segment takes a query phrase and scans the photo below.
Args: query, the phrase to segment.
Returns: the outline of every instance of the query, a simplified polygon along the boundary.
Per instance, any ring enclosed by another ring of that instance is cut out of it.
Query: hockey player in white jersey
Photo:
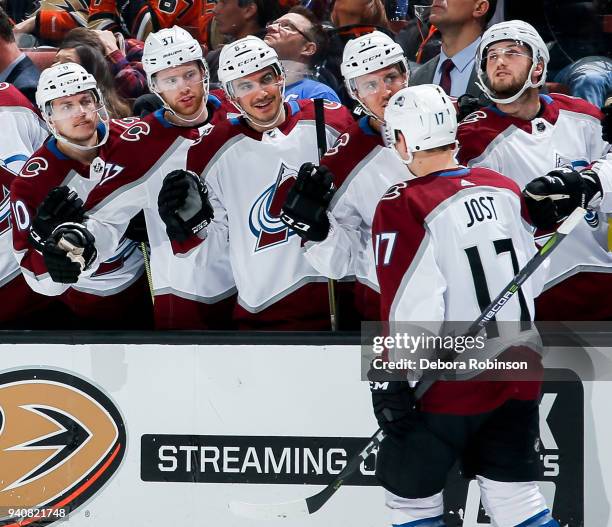
[[[0,83],[0,128],[2,135],[0,146],[0,327],[29,327],[25,324],[33,322],[27,315],[49,303],[49,299],[32,291],[23,277],[18,263],[13,254],[12,243],[12,225],[15,220],[10,208],[10,186],[23,165],[33,152],[41,146],[48,135],[48,131],[32,105],[15,87],[7,83]]]
[[[289,192],[281,217],[302,237],[311,243],[306,243],[306,258],[313,267],[329,278],[339,279],[355,275],[355,307],[360,320],[380,320],[379,299],[370,232],[375,207],[382,196],[391,185],[409,178],[410,174],[390,149],[385,148],[381,133],[385,108],[390,98],[399,90],[408,85],[409,70],[401,47],[384,33],[376,31],[349,41],[344,48],[341,69],[348,92],[363,108],[367,114],[349,127],[321,160],[321,167],[308,166],[301,170],[296,183]],[[318,185],[319,194],[313,194],[309,181],[325,177],[321,172],[331,172],[336,191],[329,205],[324,200],[330,189]],[[309,226],[305,231],[294,226]],[[315,225],[318,217],[322,226]]]
[[[100,150],[99,159],[105,176],[91,191],[85,204],[88,216],[85,226],[96,241],[89,249],[94,255],[84,274],[95,273],[99,263],[112,254],[134,216],[143,209],[151,251],[151,267],[156,329],[223,329],[230,318],[235,288],[232,277],[227,272],[229,261],[217,253],[215,263],[209,270],[207,279],[194,286],[195,264],[188,258],[174,258],[165,226],[158,213],[157,197],[164,177],[174,169],[185,167],[187,148],[201,136],[208,137],[218,124],[226,121],[227,111],[235,111],[230,105],[209,94],[209,72],[199,44],[188,32],[178,26],[150,33],[145,43],[143,62],[150,90],[162,100],[164,107],[142,119],[130,118],[117,122],[123,126],[122,133]],[[81,268],[66,257],[62,259],[66,275],[80,275]]]
[[[536,251],[519,187],[513,181],[490,169],[462,167],[455,162],[457,121],[452,102],[439,86],[424,85],[403,89],[391,99],[385,113],[390,141],[415,178],[392,186],[379,203],[373,220],[372,235],[381,294],[383,321],[472,321]],[[383,381],[387,372],[377,371],[370,384],[375,415],[388,436],[378,451],[376,473],[386,492],[386,501],[395,527],[444,527],[443,490],[449,470],[460,458],[465,476],[477,478],[486,512],[497,527],[557,527],[535,482],[538,478],[538,406],[540,379],[520,380],[437,381],[416,404],[409,382]],[[498,320],[531,320],[537,284],[529,280],[497,315]]]
[[[189,149],[187,171],[177,171],[167,176],[159,196],[160,215],[174,232],[176,253],[196,257],[197,274],[192,277],[202,283],[210,280],[207,270],[221,254],[229,254],[231,269],[238,291],[238,301],[234,314],[239,327],[244,329],[305,330],[326,329],[330,327],[326,279],[310,265],[304,257],[300,238],[280,221],[281,206],[301,164],[318,159],[314,117],[314,104],[311,100],[283,102],[285,76],[276,52],[258,37],[249,36],[224,47],[220,57],[219,78],[226,93],[242,115]],[[325,102],[327,140],[331,144],[352,121],[348,110],[339,104]],[[208,207],[209,202],[214,210],[213,222],[196,232],[184,225],[186,220]],[[206,183],[205,188],[199,181],[200,176]]]
[[[150,304],[147,295],[142,256],[135,241],[124,237],[95,274],[74,281],[71,285],[54,282],[51,277],[56,275],[55,261],[65,254],[57,248],[46,247],[45,243],[59,224],[65,221],[82,221],[84,212],[82,206],[89,193],[103,175],[95,161],[101,147],[124,131],[115,123],[110,122],[96,80],[76,63],[64,63],[48,68],[41,75],[36,95],[37,104],[52,134],[24,165],[11,186],[11,201],[15,216],[13,227],[13,244],[15,256],[30,287],[41,294],[58,297],[78,318],[79,328],[145,328],[151,325]]]
[[[494,104],[471,114],[459,125],[460,161],[470,167],[487,167],[502,173],[523,187],[531,181],[552,171],[570,167],[574,172],[584,169],[607,153],[609,146],[602,138],[601,111],[582,99],[557,94],[540,95],[537,89],[545,83],[549,55],[547,47],[535,29],[523,21],[514,20],[494,25],[485,32],[478,50],[478,76],[482,87]],[[536,301],[536,320],[603,320],[612,318],[612,305],[606,300],[608,291],[612,291],[611,256],[608,245],[608,224],[606,214],[590,211],[568,240],[551,259],[546,289]],[[551,232],[546,230],[537,232],[537,238],[543,242]]]

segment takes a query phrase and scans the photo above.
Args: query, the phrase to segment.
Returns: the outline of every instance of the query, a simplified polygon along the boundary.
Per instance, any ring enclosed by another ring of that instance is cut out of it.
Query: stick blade
[[[307,504],[305,499],[295,500],[295,501],[273,504],[256,504],[234,501],[229,503],[229,510],[235,515],[240,516],[245,518],[267,520],[284,519],[290,519],[308,516],[309,512]]]

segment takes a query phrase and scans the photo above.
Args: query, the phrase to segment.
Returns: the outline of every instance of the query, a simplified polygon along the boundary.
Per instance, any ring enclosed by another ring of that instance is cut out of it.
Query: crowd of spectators
[[[323,97],[353,106],[341,79],[339,66],[344,45],[350,39],[376,29],[393,36],[404,50],[411,69],[411,84],[437,83],[456,98],[466,93],[486,104],[486,99],[475,81],[475,54],[482,32],[489,24],[505,19],[520,18],[534,24],[550,46],[551,60],[548,80],[554,82],[550,89],[581,97],[600,107],[612,91],[612,7],[604,1],[576,2],[565,0],[541,0],[520,7],[501,0],[419,0],[412,2],[397,0],[198,0],[132,0],[121,2],[115,0],[15,1],[5,0],[0,23],[0,81],[12,82],[32,100],[38,76],[37,68],[29,59],[46,50],[46,59],[35,61],[43,67],[55,61],[76,60],[95,76],[103,87],[112,115],[125,116],[132,112],[134,100],[148,92],[145,76],[140,62],[144,40],[149,32],[177,24],[186,29],[199,40],[205,52],[214,86],[220,49],[228,43],[248,35],[263,37],[278,52],[288,75],[287,98]]]

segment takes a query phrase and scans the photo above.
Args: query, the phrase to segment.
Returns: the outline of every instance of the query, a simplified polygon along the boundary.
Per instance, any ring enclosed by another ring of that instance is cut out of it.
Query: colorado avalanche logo
[[[470,114],[463,119],[458,125],[461,126],[470,123],[474,123],[481,119],[485,119],[487,118],[487,114],[483,111],[481,109]]]
[[[39,176],[40,172],[44,171],[48,169],[48,164],[47,160],[41,157],[35,157],[30,159],[26,165],[22,169],[20,173],[20,177],[32,177]]]
[[[297,178],[297,170],[289,167],[282,163],[278,174],[277,181],[262,193],[250,210],[249,223],[250,230],[257,239],[254,250],[255,252],[287,242],[291,236],[296,235],[280,219],[280,212],[289,190]]]
[[[142,122],[138,122],[125,131],[120,135],[120,138],[127,141],[138,141],[142,135],[143,136],[150,134],[150,127],[148,123],[140,121]]]

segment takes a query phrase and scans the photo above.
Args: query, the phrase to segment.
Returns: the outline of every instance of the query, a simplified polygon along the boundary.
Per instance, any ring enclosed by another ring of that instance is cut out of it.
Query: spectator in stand
[[[378,30],[392,37],[393,36],[382,0],[335,0],[331,14],[331,19],[336,27],[330,34],[328,50],[324,64],[324,68],[333,78],[340,80],[338,87],[334,86],[343,104],[352,109],[356,107],[356,103],[348,93],[342,81],[341,67],[343,52],[347,41],[363,35]]]
[[[266,26],[269,22],[278,18],[287,11],[280,4],[278,0],[217,0],[213,13],[216,30],[223,35],[230,42],[252,35],[263,39],[266,33]],[[219,66],[219,60],[220,48],[209,52],[206,59],[210,69],[211,83],[218,83],[217,71]]]
[[[132,115],[130,107],[118,94],[109,65],[104,57],[104,46],[94,31],[83,28],[75,28],[68,33],[66,37],[60,44],[56,59],[58,63],[74,62],[80,65],[97,80],[98,87],[102,93],[105,101],[107,110],[111,118],[122,118]]]
[[[40,72],[30,59],[18,48],[13,31],[13,24],[4,10],[0,8],[0,82],[7,82],[12,84],[17,88],[35,105],[35,94],[37,87]]]
[[[73,54],[71,50],[80,45],[85,45],[98,49],[105,58],[112,77],[114,78],[114,84],[118,94],[124,98],[136,98],[141,95],[148,92],[146,78],[141,62],[143,47],[143,43],[134,39],[123,40],[120,35],[116,35],[109,31],[96,31],[83,28],[76,28],[70,31],[60,45],[60,49],[66,50],[63,54]],[[120,43],[116,38],[120,36]]]
[[[335,26],[339,28],[344,26],[359,25],[382,27],[390,31],[390,26],[382,0],[336,0],[331,15],[331,20]]]
[[[22,21],[15,26],[15,32],[21,34],[28,34],[32,35],[44,43],[56,43],[62,40],[70,30],[79,27],[86,27],[89,13],[87,0],[46,0],[41,8],[36,11],[36,13]]]
[[[325,55],[327,44],[327,36],[321,25],[312,12],[305,7],[297,6],[273,22],[268,23],[266,36],[263,40],[276,51],[287,75],[286,80],[285,101],[315,98],[322,98],[332,101],[341,102],[335,91],[325,84],[312,79],[313,70],[320,62],[321,57]]]
[[[439,54],[441,45],[440,34],[436,27],[429,23],[429,16],[430,8],[420,4],[431,0],[418,0],[419,4],[411,2],[409,8],[409,16],[406,26],[397,33],[395,40],[402,48],[407,58],[411,64],[411,71],[418,68],[417,64],[423,64]]]
[[[106,29],[102,31],[95,31],[104,48],[104,54],[114,80],[117,91],[123,98],[136,98],[148,92],[148,88],[144,71],[142,64],[142,56],[144,43],[135,39],[130,39],[124,40],[120,34],[116,35]]]
[[[467,93],[472,96],[478,98],[481,104],[487,104],[487,98],[476,84],[476,73],[475,62],[476,52],[485,28],[495,12],[497,0],[434,0],[431,8],[430,23],[436,26],[440,32],[442,42],[440,54],[429,61],[411,74],[410,85],[431,84],[440,85],[448,95],[459,97]]]

